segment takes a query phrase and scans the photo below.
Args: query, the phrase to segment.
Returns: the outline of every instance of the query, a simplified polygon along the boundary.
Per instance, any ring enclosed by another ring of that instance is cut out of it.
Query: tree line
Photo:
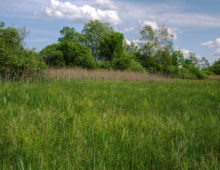
[[[123,33],[117,31],[108,23],[103,23],[97,20],[94,20],[84,25],[82,32],[77,32],[74,28],[68,27],[64,27],[60,32],[61,35],[57,43],[46,46],[42,51],[38,52],[24,48],[24,40],[26,33],[25,29],[10,27],[5,27],[3,21],[0,25],[0,73],[2,78],[18,76],[21,77],[25,74],[30,74],[41,70],[47,67],[79,67],[89,69],[130,70],[128,71],[146,72],[173,77],[193,79],[202,79],[212,74],[220,74],[220,60],[215,63],[211,66],[206,58],[198,59],[194,53],[190,53],[186,58],[181,50],[174,50],[173,45],[174,36],[168,32],[168,28],[165,26],[161,26],[155,29],[147,25],[140,31],[140,38],[137,43],[128,43],[125,38]]]

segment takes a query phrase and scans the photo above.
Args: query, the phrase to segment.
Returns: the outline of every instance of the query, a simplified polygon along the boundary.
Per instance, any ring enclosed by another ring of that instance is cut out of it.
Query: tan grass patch
[[[106,80],[125,81],[136,81],[140,82],[153,81],[159,81],[172,80],[172,79],[164,77],[160,75],[151,74],[147,73],[140,73],[128,71],[118,71],[98,70],[90,70],[75,68],[63,68],[55,69],[51,68],[46,70],[46,74],[49,75],[50,78],[61,79],[71,80],[71,79],[90,80]]]
[[[214,80],[220,80],[220,75],[216,75],[214,76],[210,76],[209,79]]]

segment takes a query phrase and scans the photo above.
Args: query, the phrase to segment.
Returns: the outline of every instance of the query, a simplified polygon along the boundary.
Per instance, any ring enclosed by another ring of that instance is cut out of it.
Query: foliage
[[[76,32],[74,28],[67,27],[63,27],[63,28],[60,32],[60,34],[63,36],[58,39],[59,42],[68,41],[78,43],[84,44],[84,46],[87,42],[87,40],[85,36],[77,32]]]
[[[112,63],[109,61],[100,61],[102,62],[97,62],[97,68],[103,69],[112,70]]]
[[[90,21],[89,23],[85,24],[83,29],[82,32],[82,33],[87,39],[88,40],[86,44],[92,51],[92,54],[95,58],[97,62],[97,60],[101,61],[103,60],[99,54],[100,51],[99,50],[100,43],[102,40],[103,36],[112,32],[113,32],[113,29],[109,23],[103,23],[97,20],[93,20],[95,21]]]
[[[219,60],[215,62],[212,66],[208,68],[208,70],[216,74],[216,75],[220,75],[220,58]]]
[[[172,65],[180,67],[181,65],[181,68],[184,64],[184,55],[182,51],[178,50],[176,52],[175,50],[172,54]]]
[[[123,71],[125,70],[139,72],[144,72],[146,71],[142,65],[141,65],[136,61],[130,57],[125,55],[119,58],[115,58],[117,59],[113,60],[113,68],[117,70],[121,70]]]
[[[26,34],[25,29],[17,29],[13,27],[9,27],[5,28],[5,26],[3,22],[0,26],[0,74],[2,78],[2,79],[11,78],[17,78],[21,77],[25,74],[30,74],[34,72],[37,72],[46,67],[46,66],[39,54],[33,51],[24,49],[23,45],[23,41]]]
[[[48,66],[57,67],[80,67],[90,69],[96,68],[107,69],[143,71],[147,71],[151,73],[158,73],[165,76],[201,79],[206,77],[211,73],[206,70],[219,74],[218,67],[219,69],[218,63],[215,63],[211,68],[207,59],[203,57],[200,61],[194,53],[190,53],[189,57],[184,58],[183,52],[180,50],[173,51],[173,43],[174,37],[171,33],[170,35],[167,27],[163,25],[154,29],[150,26],[146,25],[140,32],[140,39],[137,44],[128,42],[122,33],[115,31],[109,23],[103,23],[97,20],[94,20],[84,25],[83,29],[81,33],[77,32],[74,28],[68,27],[64,27],[60,32],[61,36],[58,40],[58,43],[49,45],[42,50],[40,54]],[[23,41],[26,34],[25,29],[16,29],[12,27],[4,28],[4,23],[0,23],[0,52],[1,62],[6,62],[4,59],[8,61],[5,66],[1,66],[1,70],[5,70],[5,74],[10,74],[10,70],[19,70],[23,60],[19,61],[25,50],[23,45]],[[40,62],[42,61],[40,56],[38,56]],[[186,74],[182,72],[186,70]]]
[[[210,68],[210,64],[208,60],[204,57],[202,57],[200,61],[200,68],[203,69],[203,70],[208,68],[209,66]]]
[[[113,33],[103,36],[103,40],[100,43],[100,55],[102,59],[102,61],[111,61],[117,58],[119,58],[123,55],[124,51],[124,35],[121,33],[117,32],[113,32]]]
[[[54,44],[50,45],[46,47],[40,52],[41,56],[43,56],[44,59],[47,65],[51,66],[62,67],[66,65],[63,55],[62,51],[60,49],[60,45],[58,44]]]
[[[95,63],[94,58],[92,55],[91,50],[87,47],[81,44],[68,41],[65,41],[60,44],[60,50],[62,51],[64,60],[65,60],[66,66],[75,66],[79,67],[86,68],[90,69],[95,68]]]
[[[190,52],[189,57],[190,58],[185,59],[185,63],[183,64],[195,67],[198,66],[199,62],[199,60],[194,53]]]
[[[198,68],[193,66],[192,65],[189,69],[190,72],[194,75],[196,75],[194,76],[198,79],[202,79],[207,78],[207,75],[204,73],[206,72],[204,72]]]
[[[131,44],[127,44],[126,40],[125,42],[124,40],[124,48],[127,54],[131,56],[135,56],[138,52],[138,46],[134,43],[132,42]]]

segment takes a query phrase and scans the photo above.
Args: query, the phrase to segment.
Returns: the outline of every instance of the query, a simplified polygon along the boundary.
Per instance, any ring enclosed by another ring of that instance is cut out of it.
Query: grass
[[[0,85],[0,169],[99,169],[212,169],[219,169],[220,163],[220,82],[214,81],[169,81],[127,82],[83,80],[42,80],[35,82],[5,82]]]
[[[100,70],[89,70],[77,68],[64,68],[54,69],[50,68],[52,69],[48,69],[44,72],[50,77],[54,79],[63,79],[70,80],[74,79],[81,80],[102,80],[127,81],[136,81],[141,82],[152,81],[167,81],[167,80],[171,81],[173,79],[170,79],[166,78],[161,75],[151,74],[142,73],[129,71],[120,71]]]

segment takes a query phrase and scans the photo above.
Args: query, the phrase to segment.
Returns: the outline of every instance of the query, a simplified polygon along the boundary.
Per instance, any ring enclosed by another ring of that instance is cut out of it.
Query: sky
[[[65,26],[74,27],[79,33],[82,29],[84,24],[90,22],[88,21],[97,19],[103,22],[110,22],[115,29],[116,30],[124,33],[127,40],[135,42],[140,38],[139,32],[143,27],[145,25],[151,25],[155,30],[161,25],[167,25],[169,33],[174,35],[174,48],[182,50],[186,57],[191,52],[195,53],[200,58],[205,57],[212,63],[220,58],[220,0],[136,0],[0,0],[0,21],[5,22],[7,26],[26,27],[27,31],[29,32],[25,40],[26,48],[35,48],[39,51],[46,46],[53,43],[56,43],[59,36],[59,31]]]

